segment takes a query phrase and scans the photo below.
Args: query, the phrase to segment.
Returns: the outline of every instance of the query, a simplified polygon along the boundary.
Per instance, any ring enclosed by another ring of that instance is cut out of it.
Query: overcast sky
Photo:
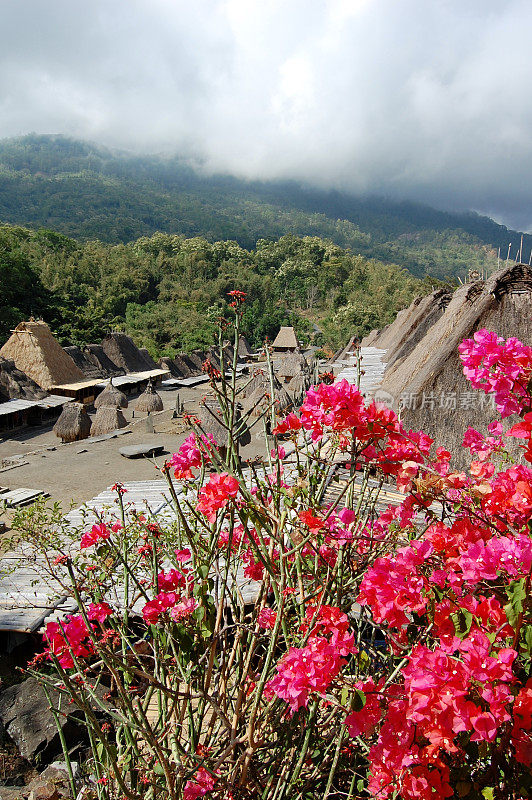
[[[123,148],[151,152],[169,151],[204,157],[209,168],[251,177],[294,177],[318,185],[418,199],[446,208],[474,208],[516,227],[532,229],[532,91],[532,0],[172,0],[0,0],[0,137],[29,133],[62,133]]]

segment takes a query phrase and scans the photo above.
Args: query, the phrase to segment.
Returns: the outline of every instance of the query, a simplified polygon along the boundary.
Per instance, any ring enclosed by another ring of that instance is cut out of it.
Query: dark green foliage
[[[32,135],[0,142],[0,220],[38,228],[43,226],[82,240],[98,239],[111,243],[125,243],[161,230],[189,238],[201,236],[210,241],[233,240],[246,249],[253,249],[261,238],[275,240],[287,234],[325,238],[366,257],[399,264],[418,276],[430,274],[445,280],[472,269],[493,268],[499,247],[504,260],[510,242],[515,256],[521,235],[474,213],[445,213],[416,203],[400,203],[373,197],[356,198],[342,193],[314,190],[293,182],[249,182],[226,176],[205,176],[178,158],[132,156],[63,137]],[[523,258],[528,262],[532,236],[524,236]]]
[[[259,348],[266,338],[273,340],[281,325],[294,325],[301,343],[308,344],[317,333],[316,344],[337,347],[354,333],[361,334],[390,321],[398,310],[427,286],[399,267],[356,256],[329,241],[313,237],[285,236],[274,242],[260,239],[255,250],[246,250],[233,241],[210,242],[200,237],[187,239],[176,235],[157,233],[128,244],[109,245],[98,241],[78,242],[48,229],[31,230],[0,225],[0,278],[6,290],[0,322],[3,339],[8,335],[9,328],[33,313],[46,319],[62,343],[79,344],[97,342],[111,329],[123,329],[155,357],[213,345],[219,319],[231,317],[233,311],[228,304],[228,292],[237,288],[247,293],[242,328],[253,348]]]

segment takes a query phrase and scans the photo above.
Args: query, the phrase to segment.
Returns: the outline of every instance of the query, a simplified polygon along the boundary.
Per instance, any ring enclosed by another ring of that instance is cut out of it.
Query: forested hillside
[[[159,231],[189,237],[201,236],[208,241],[233,240],[243,248],[254,249],[259,239],[277,239],[287,234],[325,238],[366,257],[399,264],[418,276],[430,274],[443,279],[465,275],[470,268],[493,270],[497,262],[497,248],[504,259],[510,242],[515,256],[521,235],[476,214],[451,214],[413,203],[397,203],[378,198],[357,198],[336,192],[319,191],[293,183],[244,181],[228,176],[206,176],[178,158],[132,156],[59,136],[30,136],[0,142],[0,221],[33,227],[47,227],[79,240],[97,239],[110,243],[126,243]],[[528,261],[532,238],[525,235],[523,254]]]
[[[313,341],[336,348],[354,334],[360,335],[391,321],[398,309],[408,304],[414,296],[430,290],[431,280],[420,281],[403,268],[353,254],[323,238],[285,236],[277,241],[259,240],[253,250],[244,249],[234,241],[216,241],[159,233],[125,244],[112,245],[96,241],[80,242],[48,229],[34,231],[18,226],[0,225],[0,341],[8,337],[10,328],[29,315],[44,317],[63,343],[97,343],[108,330],[116,327],[132,335],[139,346],[146,346],[155,357],[212,344],[219,319],[229,314],[227,292],[237,287],[248,294],[243,330],[255,347],[276,334],[280,325],[294,324],[303,342]],[[322,332],[316,332],[316,321]]]

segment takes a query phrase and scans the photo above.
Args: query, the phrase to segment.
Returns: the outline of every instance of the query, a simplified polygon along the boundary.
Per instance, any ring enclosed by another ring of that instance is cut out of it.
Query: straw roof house
[[[46,323],[42,321],[21,322],[15,329],[9,339],[0,350],[0,356],[14,362],[17,369],[23,372],[32,379],[43,389],[47,391],[53,387],[86,380],[83,373],[55,339]]]
[[[185,373],[184,369],[180,368],[179,364],[177,359],[172,359],[168,357],[164,357],[159,360],[158,365],[162,369],[168,370],[172,378],[183,378],[189,376]],[[185,371],[188,373],[188,370]]]
[[[207,398],[204,402],[200,404],[200,412],[199,416],[201,427],[204,433],[212,435],[220,448],[221,449],[227,448],[229,441],[229,432],[223,420],[220,407],[217,401],[213,398]],[[248,426],[243,422],[239,407],[237,409],[234,429],[235,435],[238,431],[238,446],[247,446],[251,441],[251,435]]]
[[[460,286],[454,293],[449,302],[423,336],[413,331],[414,340],[410,345],[403,339],[402,347],[388,363],[380,389],[391,396],[396,410],[402,407],[401,416],[406,427],[422,429],[434,439],[437,445],[443,444],[455,455],[457,467],[463,462],[464,454],[461,444],[465,432],[469,426],[485,431],[487,424],[496,418],[491,399],[482,392],[474,390],[464,376],[458,354],[458,345],[465,338],[470,338],[479,328],[487,328],[504,337],[515,336],[526,343],[532,343],[532,269],[529,265],[517,264],[498,271],[486,280]]]
[[[103,375],[103,377],[113,377],[125,374],[126,370],[116,365],[106,354],[102,346],[103,345],[92,344],[84,345],[83,352],[86,357]]]
[[[271,393],[271,387],[269,374],[267,369],[262,369],[256,371],[248,382],[244,386],[242,390],[239,394],[239,397],[248,398],[259,388],[264,392]],[[273,385],[274,391],[280,391],[282,385],[274,374]]]
[[[163,402],[160,396],[154,389],[151,380],[149,380],[145,391],[139,396],[136,402],[135,409],[137,411],[149,414],[155,412],[163,411]]]
[[[187,377],[199,375],[202,371],[202,364],[196,360],[192,358],[190,354],[185,353],[181,353],[178,358],[186,367],[189,373]]]
[[[149,355],[137,348],[133,341],[130,337],[123,333],[114,332],[107,335],[102,342],[102,346],[105,353],[110,360],[119,367],[130,373],[152,370],[158,368],[155,362]]]
[[[371,335],[362,340],[362,346],[373,346],[387,351],[383,359],[390,366],[394,363],[405,358],[423,338],[432,326],[440,319],[452,299],[452,291],[446,288],[441,288],[424,297],[418,297],[414,299],[408,308],[399,312],[394,321],[375,336]]]
[[[54,433],[65,442],[70,442],[83,440],[89,436],[91,432],[91,421],[82,403],[70,402],[64,406],[62,412],[53,428]]]
[[[285,384],[297,375],[304,373],[308,371],[308,366],[306,361],[302,355],[298,353],[291,353],[275,363],[275,372],[277,377],[284,380]]]
[[[16,399],[37,400],[46,397],[46,392],[39,387],[37,383],[20,370],[16,368],[14,361],[6,359],[0,357],[0,402]]]
[[[124,428],[128,424],[120,408],[113,406],[100,406],[97,411],[92,423],[92,427],[91,432],[92,436],[98,436],[113,432],[118,429]]]
[[[273,399],[271,396],[269,386],[264,388],[259,386],[248,397],[245,402],[245,409],[251,416],[258,417],[271,409],[272,404],[277,415],[282,415],[288,412],[293,406],[293,402],[290,396],[284,387],[275,390]]]
[[[249,360],[253,354],[248,341],[246,337],[240,334],[238,342],[238,359],[245,361]]]
[[[298,351],[300,347],[294,328],[291,326],[282,326],[273,343],[272,344],[272,348],[273,352],[293,352]]]
[[[63,349],[70,356],[76,365],[83,373],[87,379],[100,379],[108,377],[107,373],[96,364],[88,357],[86,352],[77,346],[68,346]]]
[[[125,394],[112,384],[112,378],[110,378],[109,382],[103,391],[98,396],[95,400],[94,403],[95,408],[98,409],[103,406],[111,407],[124,408],[128,408],[128,401]]]

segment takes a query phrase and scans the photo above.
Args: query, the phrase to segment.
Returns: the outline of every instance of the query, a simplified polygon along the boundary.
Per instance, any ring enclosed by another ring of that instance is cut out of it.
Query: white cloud
[[[326,186],[415,198],[450,207],[473,207],[528,228],[532,223],[532,190],[527,179],[532,169],[532,57],[525,36],[532,23],[532,4],[525,0],[241,0],[49,0],[8,0],[3,3],[0,36],[0,136],[37,132],[60,132],[137,150],[187,152],[202,156],[211,170],[227,170],[249,177],[293,177]]]

